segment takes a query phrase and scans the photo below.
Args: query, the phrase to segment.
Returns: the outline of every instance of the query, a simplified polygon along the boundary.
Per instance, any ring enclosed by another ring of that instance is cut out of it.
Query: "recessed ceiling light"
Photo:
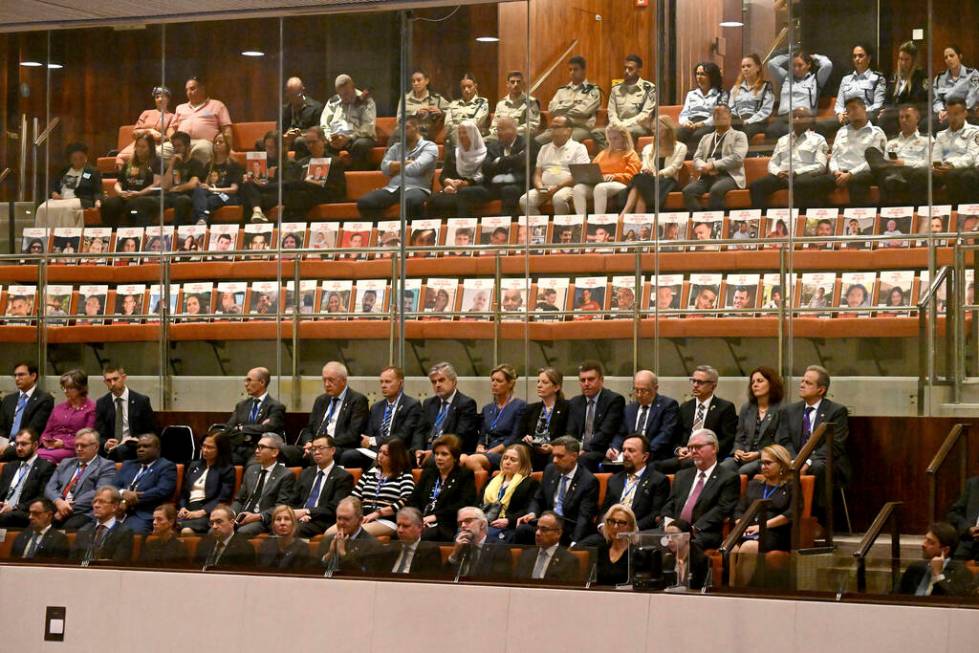
[[[253,50],[246,50],[241,52],[242,56],[253,57],[262,57],[265,53],[261,51]]]
[[[50,69],[62,69],[63,65],[62,64],[54,63],[50,63],[46,66]]]
[[[481,36],[476,38],[476,42],[487,43],[494,43],[499,42],[499,38],[494,36]]]
[[[743,27],[744,23],[740,21],[722,21],[720,24],[721,27],[728,28],[734,28]]]
[[[35,61],[24,61],[19,64],[24,67],[43,67],[43,64],[39,62]]]

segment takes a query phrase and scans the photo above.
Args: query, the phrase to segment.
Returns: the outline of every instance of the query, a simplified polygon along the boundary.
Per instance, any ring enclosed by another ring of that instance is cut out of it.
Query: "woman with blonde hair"
[[[539,482],[531,476],[532,470],[529,448],[522,444],[514,444],[507,447],[500,459],[500,472],[491,479],[484,490],[481,508],[486,515],[489,523],[488,539],[511,542],[519,518],[529,512],[529,506],[539,487]]]
[[[262,541],[257,559],[259,567],[281,571],[294,570],[300,569],[309,565],[310,558],[307,541],[296,537],[297,527],[297,520],[295,512],[292,508],[286,505],[279,505],[274,508],[271,517],[272,536]]]
[[[506,447],[519,440],[522,423],[522,418],[527,406],[526,402],[514,396],[514,388],[518,376],[516,371],[510,364],[502,364],[495,367],[490,373],[491,392],[494,400],[484,406],[482,412],[482,422],[477,446],[474,454],[461,456],[462,465],[474,471],[495,469],[499,466],[502,455]]]
[[[668,194],[678,187],[677,175],[682,168],[687,152],[687,145],[677,140],[677,127],[673,120],[667,116],[659,116],[654,142],[648,144],[642,149],[640,173],[634,176],[629,186],[625,206],[621,213],[644,213],[656,206],[657,197],[660,211],[665,207]]]
[[[604,214],[610,200],[624,190],[641,168],[641,162],[635,150],[631,134],[624,126],[612,124],[606,128],[606,138],[609,145],[595,156],[592,162],[598,165],[601,171],[602,181],[593,186],[580,183],[574,185],[573,192],[573,200],[576,213],[584,215],[587,211],[588,199],[594,198],[594,214]]]
[[[628,554],[630,546],[630,538],[623,535],[637,531],[637,520],[635,514],[630,507],[622,503],[618,503],[611,506],[606,512],[603,519],[603,527],[601,531],[604,541],[599,545],[596,553],[597,567],[597,585],[617,585],[625,583],[629,580],[628,561]]]

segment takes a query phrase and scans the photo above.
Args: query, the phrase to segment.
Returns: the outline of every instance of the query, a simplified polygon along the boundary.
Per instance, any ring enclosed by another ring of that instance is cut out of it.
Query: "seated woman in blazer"
[[[567,433],[569,403],[564,397],[562,390],[563,374],[550,366],[539,370],[536,388],[540,401],[528,405],[525,410],[521,429],[522,441],[532,448],[532,465],[534,470],[540,471],[550,463],[550,441]]]
[[[501,456],[500,472],[491,479],[484,490],[481,507],[489,523],[487,537],[488,541],[511,542],[516,526],[517,519],[529,511],[529,505],[539,486],[539,482],[530,476],[532,471],[529,448],[521,443],[508,446]]]
[[[422,511],[425,527],[422,534],[422,540],[450,542],[455,538],[457,513],[460,508],[476,505],[475,477],[471,471],[460,466],[461,442],[457,436],[449,434],[439,436],[432,442],[434,465],[426,466],[408,504]]]
[[[291,507],[284,505],[279,505],[272,512],[271,520],[273,537],[267,538],[262,541],[258,554],[257,565],[262,568],[281,571],[294,571],[310,566],[311,560],[306,540],[295,537],[297,526],[297,519],[294,511]]]
[[[483,407],[479,440],[474,454],[462,456],[461,463],[473,471],[484,470],[488,471],[499,467],[501,457],[506,447],[519,439],[523,414],[526,409],[526,402],[514,396],[514,387],[518,376],[516,370],[508,364],[500,364],[492,370],[490,377],[493,401]]]
[[[755,369],[749,374],[748,399],[741,407],[738,413],[738,422],[732,456],[723,463],[736,469],[739,473],[752,477],[761,471],[760,459],[762,449],[774,443],[779,424],[781,401],[784,395],[784,386],[781,376],[774,369],[763,366]]]
[[[186,469],[177,512],[178,525],[182,533],[188,535],[208,533],[209,529],[209,516],[212,509],[221,503],[230,504],[233,498],[235,479],[235,471],[232,462],[232,447],[229,437],[221,433],[206,436],[201,447],[202,460],[192,462]]]

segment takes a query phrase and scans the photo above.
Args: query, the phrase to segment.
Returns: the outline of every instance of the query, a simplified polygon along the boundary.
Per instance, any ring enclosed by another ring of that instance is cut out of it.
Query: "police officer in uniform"
[[[416,117],[419,133],[425,140],[434,141],[440,130],[447,110],[449,106],[449,101],[437,92],[430,90],[430,79],[424,71],[417,69],[412,74],[410,81],[412,89],[406,95],[404,99],[404,111],[406,115]],[[391,136],[390,143],[397,142],[400,138],[403,106],[399,103],[395,130]]]
[[[478,95],[478,84],[471,74],[465,73],[460,82],[461,97],[450,102],[446,112],[445,123],[446,133],[445,140],[446,144],[454,146],[456,136],[459,125],[466,120],[470,120],[475,123],[481,135],[486,136],[489,114],[489,103],[487,99]]]
[[[950,203],[955,204],[972,202],[976,194],[975,188],[979,180],[979,175],[976,171],[976,165],[979,160],[979,128],[966,122],[967,109],[964,99],[957,97],[953,97],[945,102],[948,127],[938,133],[932,150],[933,188],[945,187]]]
[[[572,124],[572,140],[580,142],[590,137],[591,131],[595,128],[596,114],[601,102],[601,89],[586,79],[586,60],[580,56],[574,56],[569,61],[570,82],[557,90],[550,101],[548,109],[551,116],[566,116]],[[538,144],[543,145],[552,141],[551,130],[547,129],[536,138]]]
[[[510,71],[507,76],[508,95],[499,100],[495,108],[494,121],[487,140],[494,140],[498,138],[497,129],[497,121],[503,116],[512,118],[517,125],[518,133],[527,139],[532,138],[538,132],[540,124],[540,106],[537,99],[527,95],[524,91],[524,77],[520,71]]]
[[[852,97],[861,97],[866,107],[868,118],[871,122],[876,122],[878,113],[883,107],[886,95],[886,79],[881,73],[871,70],[872,51],[867,45],[857,43],[852,49],[853,72],[843,77],[838,90],[834,109],[836,120],[820,121],[817,130],[825,136],[832,135],[839,127],[847,123],[846,102]]]
[[[790,132],[789,121],[789,112],[795,108],[804,107],[814,115],[818,114],[819,96],[833,70],[833,65],[830,59],[824,55],[812,54],[800,50],[791,55],[783,54],[773,57],[769,62],[769,71],[772,78],[781,84],[779,106],[777,114],[781,119],[772,121],[766,133],[769,139],[776,139]],[[791,85],[787,80],[791,73],[792,77]]]
[[[962,63],[961,49],[956,45],[951,44],[945,48],[943,56],[947,69],[935,78],[933,84],[933,94],[934,100],[932,109],[936,115],[935,126],[936,130],[947,125],[948,101],[954,98],[964,100],[967,113],[971,114],[979,103],[979,71],[974,68],[969,68]]]
[[[901,206],[910,202],[916,205],[925,203],[928,172],[930,165],[929,150],[932,137],[921,134],[918,130],[920,118],[920,110],[916,105],[908,104],[901,107],[899,114],[900,133],[894,138],[888,141],[885,153],[870,147],[866,152],[867,160],[881,190],[881,203],[886,205]]]
[[[621,83],[613,86],[610,92],[607,108],[609,125],[617,123],[625,127],[632,135],[634,139],[651,134],[651,121],[656,105],[656,89],[653,83],[641,78],[643,60],[636,54],[626,55],[624,79]],[[591,135],[601,150],[608,146],[603,129],[594,129]]]
[[[350,170],[367,170],[372,168],[370,158],[372,149],[376,142],[375,124],[376,120],[376,104],[366,91],[358,90],[350,76],[342,73],[335,80],[336,95],[329,99],[321,115],[320,121],[328,142],[327,153],[332,156],[338,155],[342,150],[350,153],[352,161]]]

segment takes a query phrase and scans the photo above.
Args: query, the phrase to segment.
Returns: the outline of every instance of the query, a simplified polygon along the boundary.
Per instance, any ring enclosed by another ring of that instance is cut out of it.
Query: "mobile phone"
[[[891,160],[895,160],[898,158],[897,153],[898,152],[893,151],[889,151],[891,152],[888,152],[889,157]]]

